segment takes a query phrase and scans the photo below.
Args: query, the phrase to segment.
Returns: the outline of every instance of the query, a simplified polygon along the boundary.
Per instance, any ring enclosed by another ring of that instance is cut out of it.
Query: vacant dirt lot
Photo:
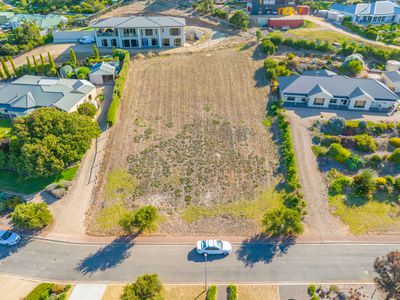
[[[276,183],[275,171],[278,164],[278,154],[268,129],[262,125],[268,90],[261,61],[254,47],[220,50],[204,53],[136,59],[132,62],[117,124],[111,131],[107,154],[97,194],[91,231],[114,232],[112,219],[121,212],[120,206],[134,208],[144,204],[156,205],[164,216],[159,228],[159,233],[174,234],[218,233],[223,234],[251,234],[258,230],[258,223],[236,212],[233,217],[229,210],[237,200],[243,208],[243,201],[253,201],[264,191]],[[211,209],[217,205],[221,214],[184,222],[180,214],[190,206],[192,216],[194,207],[207,207]],[[99,227],[95,224],[105,220],[108,225]]]

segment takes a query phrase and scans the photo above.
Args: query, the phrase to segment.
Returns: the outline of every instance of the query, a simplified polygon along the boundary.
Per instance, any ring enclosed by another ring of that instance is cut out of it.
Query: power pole
[[[205,291],[207,291],[208,282],[207,281],[207,253],[204,253],[205,263]]]

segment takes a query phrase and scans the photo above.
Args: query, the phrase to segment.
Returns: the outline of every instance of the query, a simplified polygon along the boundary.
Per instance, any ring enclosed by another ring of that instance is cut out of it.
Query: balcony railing
[[[109,36],[114,37],[112,36],[117,36],[119,35],[115,32],[97,32],[97,34],[96,32],[97,36],[102,36],[104,37]]]

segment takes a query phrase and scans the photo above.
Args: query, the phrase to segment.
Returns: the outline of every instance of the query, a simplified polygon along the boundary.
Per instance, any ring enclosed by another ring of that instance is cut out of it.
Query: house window
[[[295,101],[295,97],[287,97],[287,101]]]
[[[330,100],[330,104],[336,104],[337,103],[337,99],[333,98],[331,99]]]
[[[162,41],[162,45],[166,47],[169,47],[170,45],[170,40],[168,39],[163,39]]]
[[[122,43],[123,43],[123,47],[127,47],[126,48],[130,47],[130,40],[123,40]]]
[[[101,42],[103,47],[108,47],[108,40],[106,39],[102,39]]]
[[[304,96],[301,100],[301,102],[306,102],[306,98]]]
[[[264,0],[264,4],[267,5],[275,5],[275,0]]]
[[[180,29],[178,28],[171,28],[170,31],[170,35],[173,36],[179,36],[180,34]]]
[[[176,47],[181,46],[181,39],[179,38],[177,39],[175,39],[174,42],[174,46],[178,46]]]
[[[324,105],[325,98],[315,98],[314,101],[314,105],[318,105],[320,106]]]
[[[116,39],[111,39],[111,46],[116,47],[117,46],[117,42]]]
[[[143,38],[142,41],[142,46],[146,47],[149,46],[149,42],[147,38]]]
[[[348,101],[347,99],[343,99],[345,100],[341,100],[341,104],[343,105],[347,105]]]
[[[157,46],[158,44],[158,39],[156,38],[152,38],[152,46]]]
[[[136,29],[132,28],[127,28],[123,29],[123,35],[126,36],[132,36],[136,35]]]
[[[153,30],[151,29],[145,29],[145,34],[146,36],[150,36],[153,35]]]
[[[131,42],[131,47],[136,48],[134,47],[138,47],[138,40],[134,39],[132,39]]]
[[[357,100],[356,102],[355,100],[354,108],[364,108],[366,104],[366,101],[362,100]]]

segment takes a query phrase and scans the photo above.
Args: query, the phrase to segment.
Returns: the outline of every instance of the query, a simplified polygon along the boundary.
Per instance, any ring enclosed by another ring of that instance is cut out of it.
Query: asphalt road
[[[121,244],[119,240],[105,246],[67,244],[36,240],[24,241],[15,248],[0,247],[0,272],[27,277],[47,280],[124,282],[134,280],[139,275],[146,273],[158,273],[164,283],[204,283],[205,266],[204,258],[196,253],[192,245],[145,245]],[[228,257],[210,257],[207,266],[209,282],[218,283],[234,282],[239,283],[279,283],[302,282],[367,282],[372,280],[373,276],[372,264],[375,258],[395,249],[400,249],[400,245],[308,244],[300,244],[277,247],[271,244],[242,244],[233,246],[233,251]]]

